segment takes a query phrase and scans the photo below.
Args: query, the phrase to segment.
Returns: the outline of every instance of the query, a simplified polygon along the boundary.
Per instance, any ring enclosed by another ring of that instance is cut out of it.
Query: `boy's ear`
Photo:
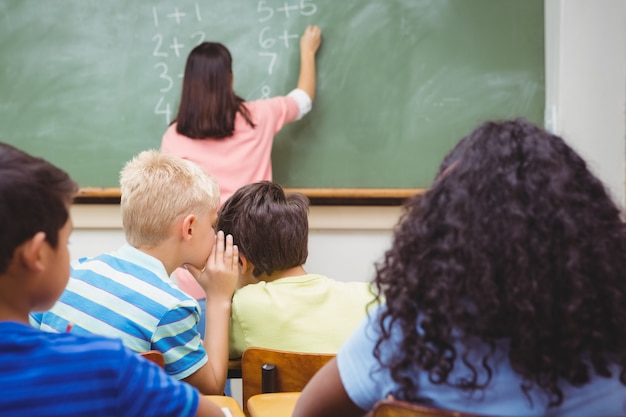
[[[239,263],[241,271],[243,271],[245,272],[249,265],[250,265],[246,257],[241,253],[238,254]]]
[[[193,226],[197,217],[193,214],[189,214],[183,218],[181,226],[181,236],[182,236],[184,240],[188,240],[192,238],[193,232]]]
[[[239,257],[240,271],[237,288],[241,288],[249,284],[254,284],[259,282],[259,279],[253,276],[254,265],[249,261],[247,259],[243,254],[239,253]]]
[[[15,253],[19,253],[21,263],[27,268],[35,272],[41,272],[45,270],[45,256],[44,252],[46,243],[46,236],[44,231],[38,232],[31,238],[22,244],[21,248]]]

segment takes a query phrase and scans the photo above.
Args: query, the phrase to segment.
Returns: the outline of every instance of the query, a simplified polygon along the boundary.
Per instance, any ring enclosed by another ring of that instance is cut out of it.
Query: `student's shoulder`
[[[82,257],[72,260],[70,264],[71,268],[83,268],[86,266],[96,263],[105,263],[120,262],[119,258],[116,257],[111,254],[101,254],[96,256]]]
[[[246,107],[259,107],[276,105],[278,103],[282,103],[290,101],[295,101],[293,98],[286,95],[279,95],[277,96],[267,97],[245,102]]]
[[[372,283],[365,281],[347,281],[335,279],[334,278],[324,277],[331,283],[336,286],[348,289],[367,291],[368,292],[373,291],[373,287]]]
[[[61,333],[55,333],[47,332],[22,324],[6,322],[1,322],[0,327],[5,335],[9,334],[14,341],[19,341],[22,351],[30,350],[35,353],[52,357],[62,361],[70,357],[74,362],[77,358],[92,359],[96,357],[110,357],[118,359],[134,353],[125,347],[120,339],[93,334],[77,334],[69,332]]]
[[[339,293],[345,294],[347,298],[354,301],[359,300],[358,302],[369,302],[375,300],[377,292],[375,288],[371,283],[363,281],[341,281],[329,278],[329,282],[331,282],[332,288]]]
[[[125,374],[131,370],[138,370],[144,361],[138,353],[125,346],[120,339],[91,334],[76,335],[71,333],[59,333],[49,340],[47,350],[54,361],[69,363],[80,367],[84,371],[93,373],[100,372],[105,372],[112,378]]]
[[[85,353],[95,355],[126,356],[128,353],[121,340],[121,339],[108,337],[94,334],[76,334],[69,332],[54,334],[54,338],[49,338],[49,346],[56,346],[60,349],[67,348],[71,348],[71,351],[76,354],[81,354]]]
[[[243,286],[243,287],[236,289],[233,295],[233,299],[237,298],[238,299],[245,299],[249,297],[253,298],[257,296],[257,294],[266,292],[266,288],[268,283],[265,281],[260,281],[256,283],[251,283]]]
[[[283,111],[289,107],[292,106],[297,108],[297,103],[294,98],[287,96],[273,96],[275,97],[265,98],[247,102],[245,104],[249,111],[254,114],[256,113]]]
[[[119,272],[128,272],[133,270],[138,266],[133,263],[117,257],[112,254],[102,254],[92,257],[83,257],[75,259],[70,263],[70,274],[71,278],[85,279],[89,279],[95,275],[108,276],[115,275]]]

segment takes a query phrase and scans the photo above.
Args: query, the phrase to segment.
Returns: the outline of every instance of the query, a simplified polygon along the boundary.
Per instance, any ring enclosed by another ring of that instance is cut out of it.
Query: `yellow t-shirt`
[[[364,318],[375,295],[372,284],[364,282],[344,282],[333,280],[321,275],[308,274],[303,276],[287,277],[270,282],[261,282],[248,285],[236,291],[233,297],[230,330],[230,358],[239,358],[247,347],[253,346],[292,351],[322,353],[336,353],[344,341]]]

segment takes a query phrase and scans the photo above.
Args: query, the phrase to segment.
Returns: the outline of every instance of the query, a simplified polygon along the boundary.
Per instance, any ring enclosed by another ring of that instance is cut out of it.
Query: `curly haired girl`
[[[588,169],[583,159],[560,138],[524,120],[484,123],[465,138],[444,159],[435,182],[425,194],[412,197],[394,234],[393,244],[378,267],[375,282],[387,302],[366,319],[339,351],[338,356],[317,374],[303,392],[293,416],[360,416],[389,394],[400,399],[458,411],[501,416],[626,416],[626,235],[619,210],[600,181]]]

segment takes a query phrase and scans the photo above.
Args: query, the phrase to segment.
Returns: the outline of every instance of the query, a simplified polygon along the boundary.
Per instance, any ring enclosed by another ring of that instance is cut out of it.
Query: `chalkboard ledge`
[[[285,188],[286,193],[299,192],[305,195],[310,199],[311,205],[330,206],[397,206],[401,205],[410,197],[414,195],[423,193],[426,190],[422,188],[390,188],[386,189],[370,188]],[[120,192],[119,188],[103,188],[88,187],[81,188],[75,199],[75,204],[119,204],[120,200]]]

